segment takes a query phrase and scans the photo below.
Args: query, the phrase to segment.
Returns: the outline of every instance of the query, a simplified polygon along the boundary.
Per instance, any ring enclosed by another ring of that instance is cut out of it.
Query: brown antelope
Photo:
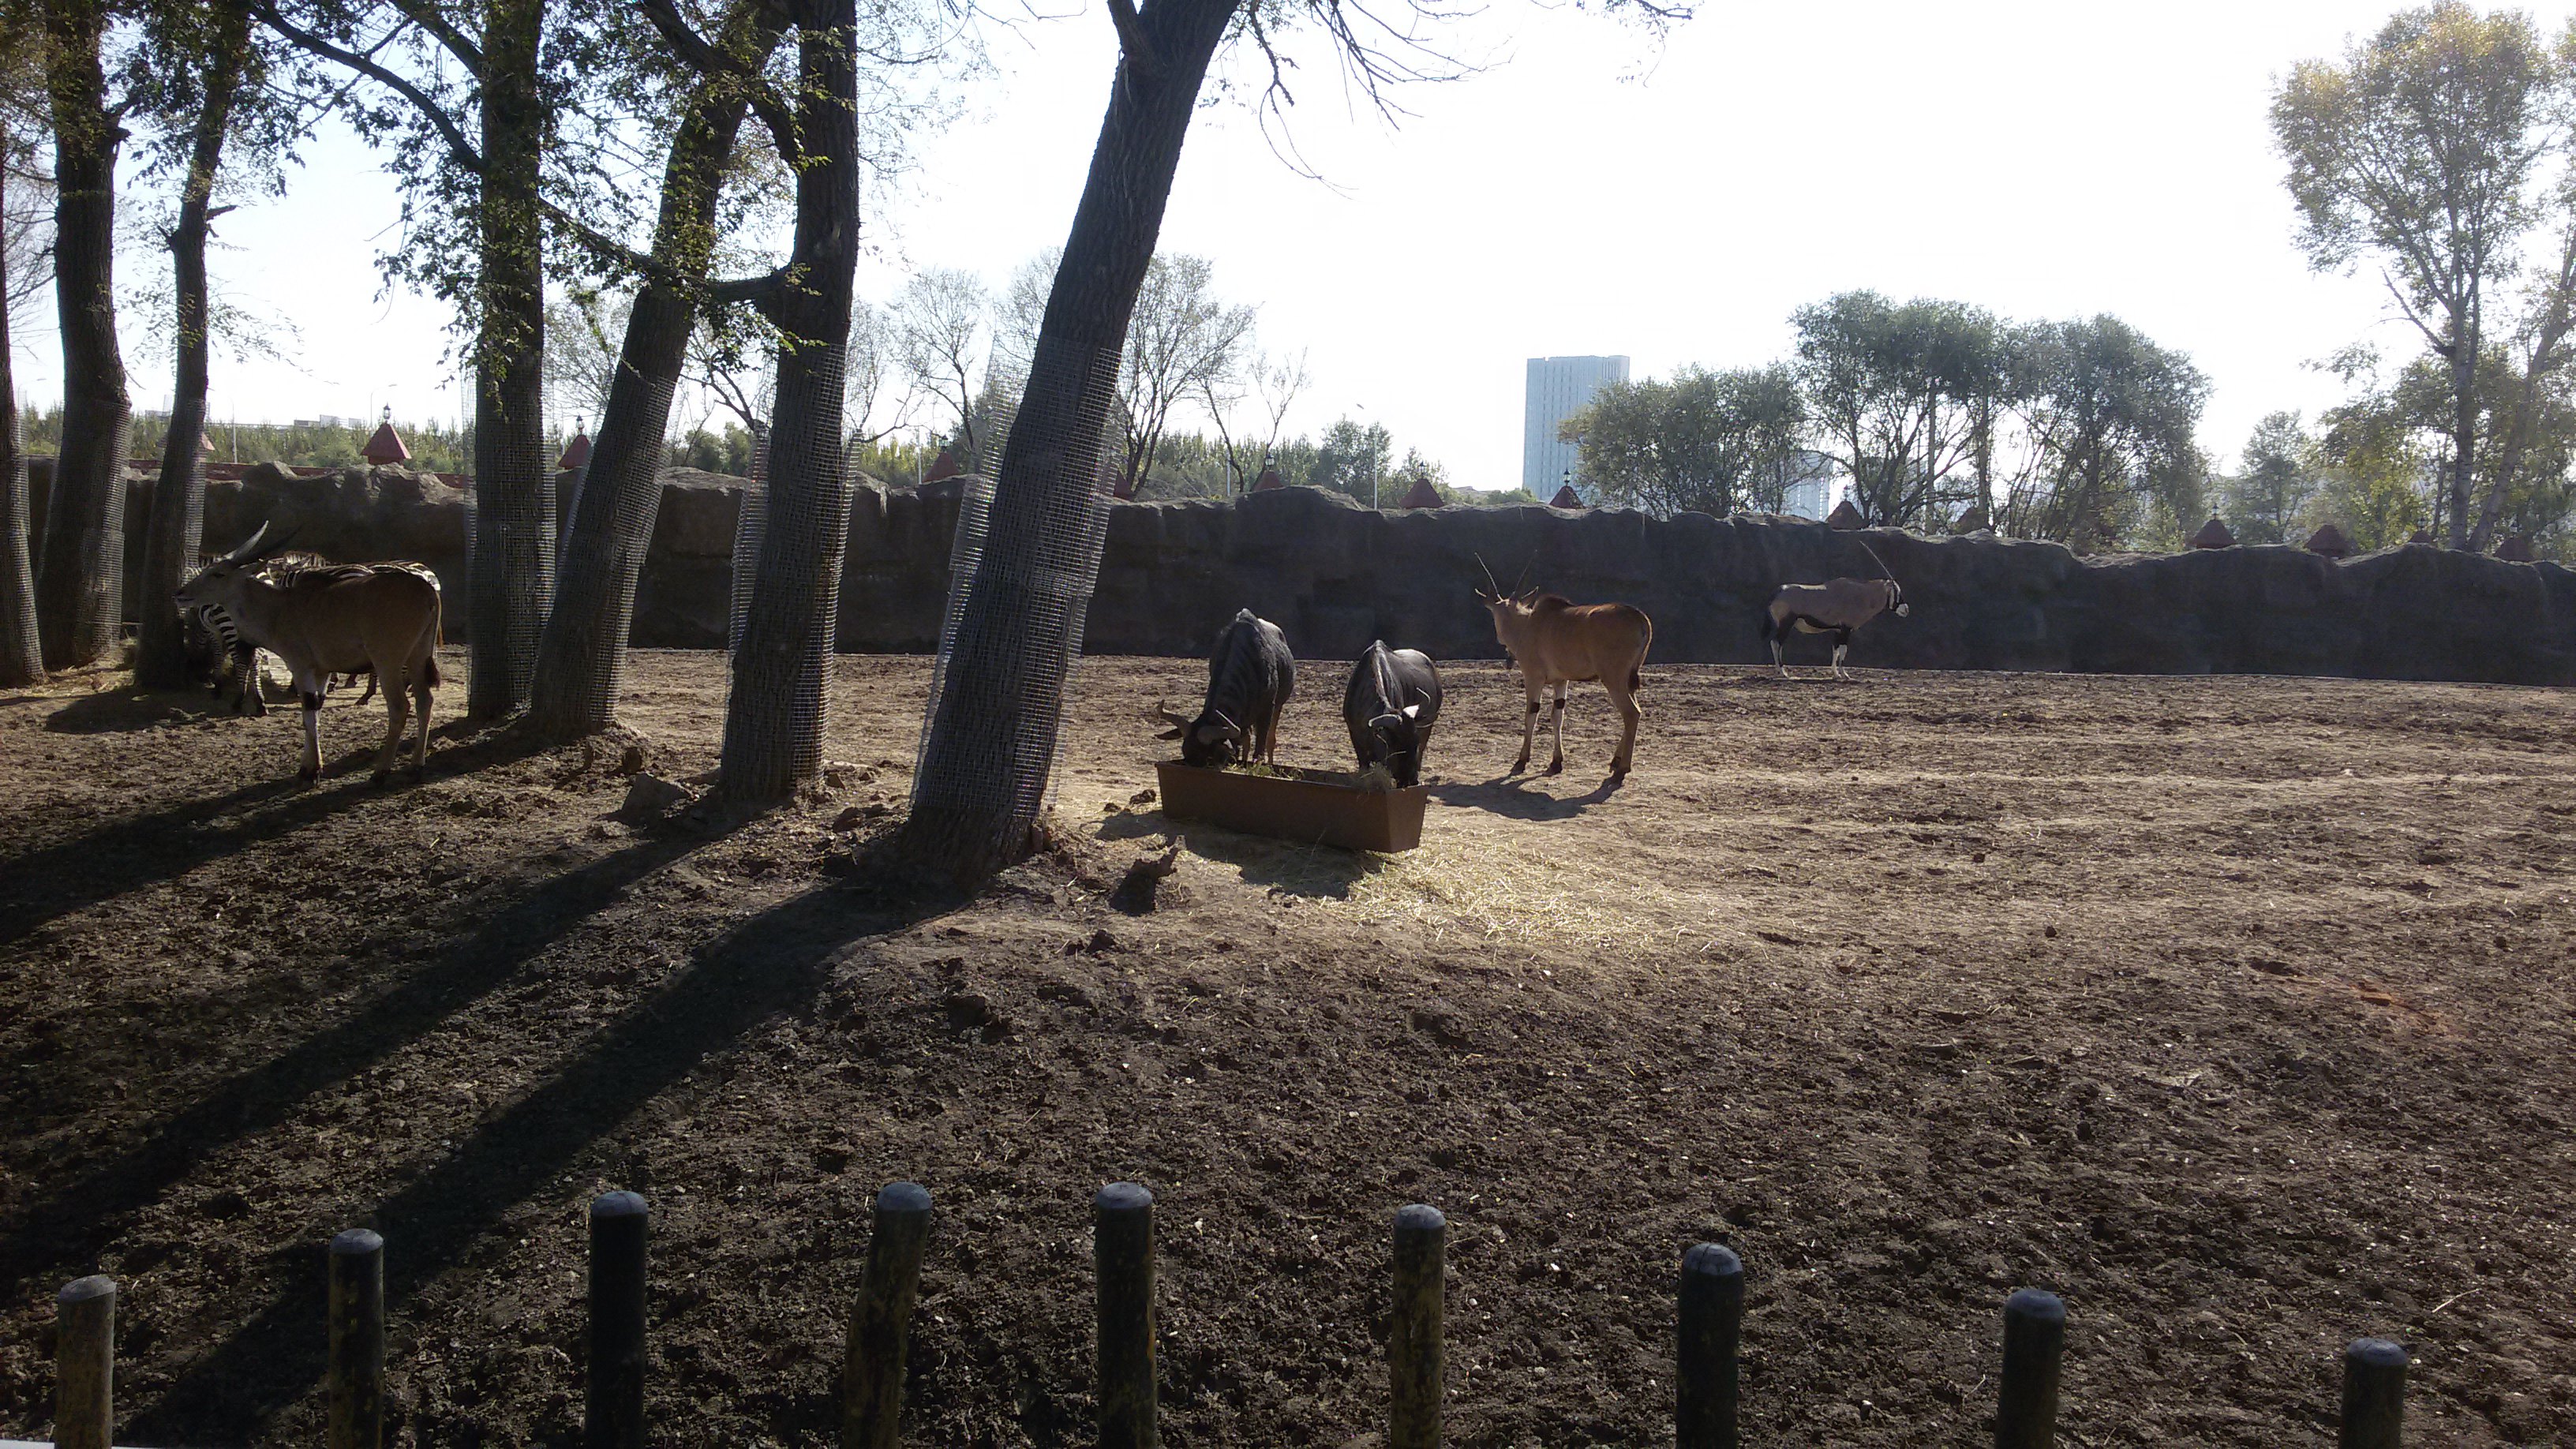
[[[180,609],[221,608],[241,640],[279,655],[291,672],[303,707],[304,752],[299,778],[309,782],[320,773],[318,714],[333,674],[368,669],[382,684],[390,721],[373,776],[381,783],[398,760],[411,701],[416,698],[421,730],[413,768],[425,769],[433,691],[441,681],[433,653],[440,642],[441,597],[435,584],[408,567],[355,564],[303,568],[278,584],[259,576],[259,561],[284,545],[284,537],[262,549],[266,524],[245,544],[210,563],[175,594]]]
[[[1641,682],[1639,672],[1651,642],[1653,625],[1645,613],[1627,604],[1573,605],[1565,598],[1533,589],[1514,598],[1478,590],[1478,596],[1492,614],[1497,637],[1516,662],[1524,678],[1527,706],[1522,750],[1510,773],[1527,769],[1543,693],[1554,685],[1554,756],[1545,774],[1554,775],[1563,770],[1562,721],[1567,682],[1600,680],[1623,720],[1623,736],[1613,760],[1611,779],[1621,779],[1630,771],[1641,712],[1633,697]]]

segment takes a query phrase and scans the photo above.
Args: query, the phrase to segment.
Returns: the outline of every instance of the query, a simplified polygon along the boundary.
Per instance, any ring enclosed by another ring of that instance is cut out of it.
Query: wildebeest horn
[[[1160,705],[1156,712],[1168,723],[1185,728],[1194,722],[1189,718],[1181,715],[1166,705]]]

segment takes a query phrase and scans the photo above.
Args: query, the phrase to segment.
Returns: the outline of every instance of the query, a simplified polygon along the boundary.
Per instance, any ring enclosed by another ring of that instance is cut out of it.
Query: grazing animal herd
[[[335,565],[311,554],[287,553],[265,525],[240,547],[210,562],[175,593],[174,603],[220,645],[216,696],[232,695],[237,713],[265,714],[255,660],[263,649],[284,662],[302,704],[303,748],[299,778],[311,782],[321,769],[317,715],[336,675],[369,677],[361,705],[383,685],[389,725],[373,774],[383,781],[398,761],[411,713],[420,719],[412,766],[424,769],[442,626],[437,576],[409,560]],[[1508,773],[1528,769],[1540,713],[1552,695],[1550,776],[1564,769],[1563,724],[1568,683],[1599,681],[1621,719],[1622,734],[1610,766],[1614,783],[1631,772],[1642,712],[1636,700],[1654,628],[1646,613],[1625,603],[1581,604],[1535,589],[1506,595],[1487,573],[1488,587],[1474,590],[1523,680],[1526,704],[1522,746]],[[1246,608],[1225,625],[1210,656],[1208,688],[1197,716],[1161,710],[1188,766],[1275,765],[1278,726],[1295,690],[1295,658],[1280,627]],[[1344,692],[1344,718],[1359,771],[1383,769],[1399,789],[1418,785],[1442,705],[1440,674],[1427,654],[1378,640],[1360,654]],[[1910,614],[1901,586],[1890,576],[1780,586],[1768,604],[1759,628],[1785,678],[1784,642],[1795,632],[1831,635],[1833,674],[1840,679],[1852,634],[1882,613]]]

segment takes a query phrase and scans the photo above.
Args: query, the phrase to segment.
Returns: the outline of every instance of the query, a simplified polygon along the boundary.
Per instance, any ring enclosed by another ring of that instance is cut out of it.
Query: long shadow
[[[1386,869],[1391,858],[1367,852],[1260,836],[1197,821],[1175,820],[1159,811],[1128,811],[1104,821],[1100,829],[1103,839],[1126,839],[1176,834],[1193,854],[1237,869],[1245,883],[1275,893],[1314,898],[1344,899],[1358,881]]]
[[[140,731],[217,716],[211,697],[202,689],[150,689],[127,685],[78,697],[47,718],[42,727],[51,734],[88,735]]]
[[[560,1175],[568,1162],[713,1055],[741,1042],[761,1023],[809,1001],[825,979],[828,959],[855,941],[903,928],[938,908],[932,901],[891,902],[836,885],[795,897],[737,926],[713,943],[676,980],[608,1028],[560,1072],[463,1141],[455,1152],[378,1206],[368,1224],[386,1237],[386,1290],[389,1300],[407,1297],[439,1275],[516,1206]],[[129,1426],[136,1439],[172,1442],[249,1441],[259,1438],[270,1418],[311,1389],[323,1369],[325,1296],[321,1256],[313,1252],[293,1283],[240,1329],[182,1373],[163,1396]],[[314,1224],[315,1240],[354,1223]]]
[[[1536,821],[1566,820],[1610,799],[1625,783],[1619,778],[1607,779],[1586,795],[1560,798],[1531,790],[1512,777],[1506,776],[1480,783],[1446,782],[1431,787],[1431,796],[1444,804],[1471,807],[1518,819]]]
[[[173,878],[215,859],[320,822],[394,790],[409,788],[412,777],[403,773],[388,787],[375,787],[364,773],[331,776],[315,787],[300,787],[290,774],[245,785],[224,794],[117,820],[55,845],[0,859],[0,948],[14,944],[51,921],[162,880]],[[464,775],[536,752],[540,747],[514,731],[490,729],[459,745],[455,733],[470,727],[456,723],[433,732],[452,741],[431,754],[424,781]],[[247,807],[262,807],[228,824],[223,818]]]
[[[521,967],[588,917],[622,897],[633,883],[708,842],[708,836],[641,842],[547,881],[532,892],[482,916],[482,924],[441,957],[342,1020],[265,1063],[224,1080],[178,1114],[160,1122],[145,1140],[91,1171],[14,1211],[0,1230],[0,1282],[17,1292],[34,1276],[93,1258],[124,1215],[149,1204],[213,1152],[284,1121],[315,1094],[366,1070],[438,1027],[446,1019],[511,978]]]

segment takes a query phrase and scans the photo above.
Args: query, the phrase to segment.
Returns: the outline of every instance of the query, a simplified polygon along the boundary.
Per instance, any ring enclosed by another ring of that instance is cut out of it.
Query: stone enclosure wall
[[[1487,565],[1501,582],[1540,585],[1581,602],[1624,600],[1655,620],[1651,662],[1767,663],[1758,623],[1777,584],[1878,574],[1867,543],[1903,583],[1913,616],[1879,618],[1854,639],[1852,663],[1876,667],[2163,673],[2274,673],[2560,685],[2576,683],[2576,572],[2413,545],[2339,562],[2285,547],[2240,547],[2175,555],[2079,559],[2059,545],[1978,537],[1928,538],[1886,530],[1841,534],[1801,520],[1521,508],[1381,512],[1319,489],[1287,488],[1235,500],[1114,505],[1085,647],[1098,654],[1200,655],[1238,607],[1278,622],[1301,657],[1351,659],[1374,637],[1446,658],[1499,658],[1487,616],[1472,594]],[[432,565],[449,591],[448,635],[462,633],[463,495],[428,478],[359,468],[313,480],[262,467],[238,483],[209,486],[207,548],[229,547],[265,518],[302,518],[297,544],[336,558],[408,557]],[[954,481],[921,489],[861,487],[854,512],[836,639],[845,652],[925,651],[935,646],[961,490]],[[640,589],[634,643],[646,647],[720,647],[724,636],[741,480],[677,470],[669,476]],[[1822,664],[1830,646],[1811,636],[1792,645],[1792,664]],[[139,551],[141,489],[128,542]]]

